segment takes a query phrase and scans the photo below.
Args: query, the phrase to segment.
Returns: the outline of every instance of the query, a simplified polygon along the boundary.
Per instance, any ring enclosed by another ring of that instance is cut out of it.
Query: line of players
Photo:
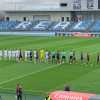
[[[12,60],[16,60],[17,62],[24,61],[31,61],[31,62],[33,61],[35,63],[45,63],[43,62],[51,63],[55,63],[59,64],[69,62],[70,64],[78,62],[77,61],[77,57],[75,51],[72,51],[72,50],[68,53],[64,51],[58,51],[60,50],[56,51],[51,51],[53,52],[46,50],[42,49],[38,50],[32,50],[22,51],[21,49],[19,50],[8,50],[4,49],[6,50],[0,50],[0,60],[10,60],[8,61]],[[81,64],[82,62],[85,63],[83,62],[89,63],[90,61],[90,55],[89,53],[85,53],[81,52],[79,57]],[[99,52],[96,57],[96,59],[97,65],[100,61],[100,57]]]

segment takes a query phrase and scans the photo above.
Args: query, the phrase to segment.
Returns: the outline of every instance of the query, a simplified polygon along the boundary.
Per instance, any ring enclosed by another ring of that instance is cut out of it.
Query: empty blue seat
[[[85,21],[81,21],[76,24],[73,28],[72,30],[75,31],[85,31],[91,26],[93,22],[90,20],[83,20]]]
[[[93,26],[91,27],[90,31],[95,32],[100,32],[100,20],[97,20]]]

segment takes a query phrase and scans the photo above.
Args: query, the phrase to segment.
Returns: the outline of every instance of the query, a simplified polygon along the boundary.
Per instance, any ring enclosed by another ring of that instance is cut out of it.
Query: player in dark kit
[[[69,63],[72,64],[73,62],[73,51],[71,51],[69,57]]]
[[[17,100],[22,100],[22,88],[18,83],[16,89]]]
[[[74,50],[73,52],[73,56],[72,60],[73,58],[72,62],[75,63],[76,63],[76,55]]]
[[[88,52],[87,55],[87,65],[90,61],[90,56]]]
[[[99,52],[97,55],[97,64],[99,64],[100,59]]]
[[[67,52],[63,51],[61,53],[61,62],[64,63],[66,62],[66,53]]]
[[[40,52],[36,51],[36,63],[40,62],[39,61],[39,53]]]
[[[30,56],[30,61],[32,61],[32,50],[30,50],[30,55],[29,58]]]
[[[56,54],[57,64],[60,64],[60,52],[58,50]]]
[[[65,86],[64,89],[64,91],[70,91],[70,87],[69,86]]]
[[[19,55],[19,61],[23,60],[22,59],[22,52],[20,48]]]
[[[52,58],[52,63],[55,63],[56,56],[55,52],[51,52]]]
[[[48,51],[48,60],[49,64],[51,60],[51,53],[52,52]]]
[[[84,61],[83,51],[82,53],[81,51],[81,55],[80,58],[82,64]]]

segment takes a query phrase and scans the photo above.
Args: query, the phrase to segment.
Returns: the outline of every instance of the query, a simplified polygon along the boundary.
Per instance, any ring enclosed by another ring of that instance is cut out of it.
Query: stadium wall
[[[62,21],[62,17],[64,17],[64,21],[68,21],[68,18],[70,22],[72,16],[73,16],[72,12],[73,14],[73,12],[69,11],[71,12],[65,11],[58,11],[60,12],[52,11],[48,11],[50,12],[44,11],[39,11],[31,12],[23,11],[25,12],[18,11],[20,12],[6,12],[4,16],[7,18],[8,16],[10,19],[11,20],[16,20],[23,21],[25,17],[27,21],[28,20],[29,21],[42,20],[57,21]],[[99,19],[100,21],[100,13],[97,11],[76,11],[78,12],[74,12],[74,17],[75,16],[80,17],[82,17],[82,19],[97,20]]]
[[[100,21],[100,15],[99,11],[79,11],[75,12],[77,16],[82,16],[84,20],[85,19],[94,20],[98,20],[99,19]]]
[[[16,2],[15,2],[16,0],[12,2],[12,0],[7,0],[7,1],[3,3],[4,7],[1,6],[0,8],[1,10],[0,15],[2,11],[4,11],[3,14],[6,18],[10,17],[10,20],[16,20],[23,21],[24,18],[26,18],[26,20],[31,20],[29,21],[38,20],[45,20],[58,21],[62,21],[63,17],[64,19],[64,21],[70,20],[73,15],[75,16],[73,17],[77,17],[78,15],[78,19],[80,17],[86,19],[91,19],[95,20],[96,19],[100,19],[100,13],[99,15],[100,10],[99,3],[100,0],[91,0],[93,1],[89,0],[55,0],[55,2],[45,2],[47,1],[43,2],[44,1],[40,0],[42,2],[39,2],[39,3],[32,0],[33,1],[29,0],[30,1],[26,2],[19,0]],[[64,3],[66,4],[66,6],[62,6],[59,4]]]
[[[0,10],[5,11],[100,11],[100,0],[48,0],[50,1],[46,0],[3,0],[3,4],[2,2],[3,7],[1,6],[0,5]],[[61,6],[62,3],[66,4],[66,6]]]
[[[31,20],[29,21],[38,20],[46,20],[57,21],[61,21],[62,19],[62,17],[64,17],[64,21],[68,21],[67,20],[68,17],[70,21],[71,16],[71,12],[61,12],[63,11],[59,12],[50,12],[42,11],[40,12],[36,11],[34,12],[7,12],[5,16],[10,18],[10,20],[16,20],[23,21],[25,16],[26,18],[26,20]]]

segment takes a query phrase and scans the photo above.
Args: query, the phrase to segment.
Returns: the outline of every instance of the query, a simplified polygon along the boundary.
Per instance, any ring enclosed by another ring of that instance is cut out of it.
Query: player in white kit
[[[16,53],[16,62],[19,62],[19,52],[21,51],[17,50],[15,51]]]
[[[12,50],[12,54],[11,52],[12,58],[11,56],[12,60],[16,60],[16,50]]]
[[[35,50],[33,51],[34,55],[34,63],[38,62],[37,61],[37,51]]]
[[[4,61],[5,60],[7,60],[8,55],[8,51],[5,49],[3,52]]]
[[[49,52],[47,50],[45,53],[45,61],[48,62],[49,56]]]
[[[12,51],[10,50],[8,50],[8,59],[11,60],[12,55]]]
[[[28,51],[24,51],[25,62],[26,60],[27,62],[28,57],[28,53],[27,55]]]
[[[4,51],[0,50],[0,60],[2,60],[3,56],[3,52]]]
[[[25,61],[29,60],[30,55],[30,51],[25,51]]]

